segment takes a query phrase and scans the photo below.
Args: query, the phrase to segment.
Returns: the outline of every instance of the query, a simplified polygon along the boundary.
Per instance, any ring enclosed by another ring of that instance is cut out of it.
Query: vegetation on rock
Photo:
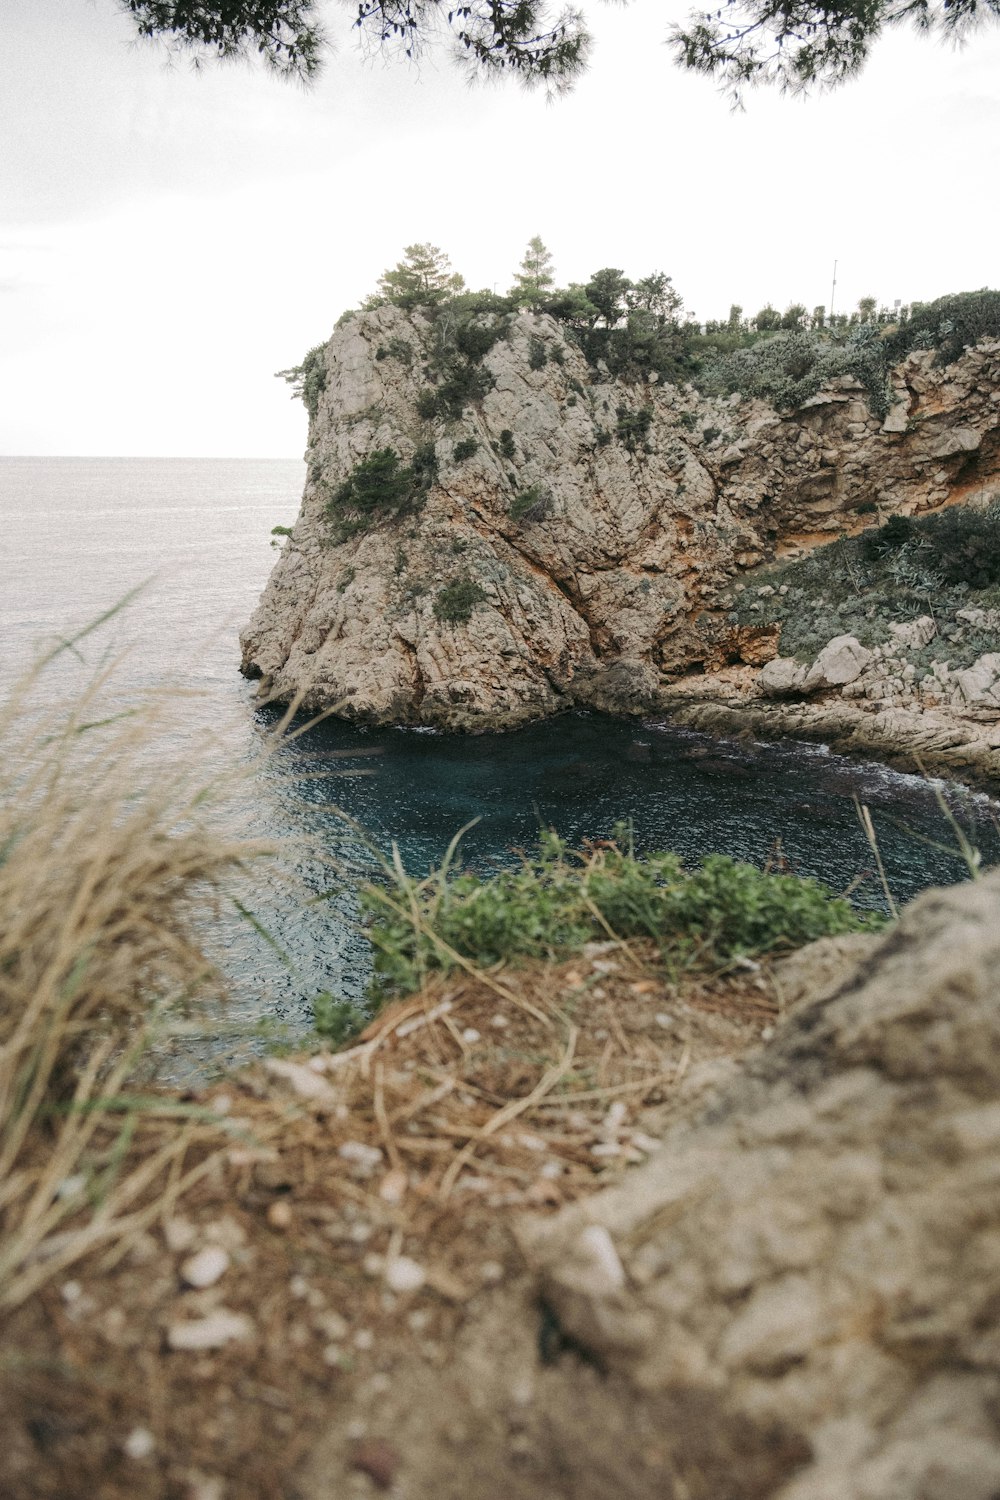
[[[428,443],[417,448],[410,464],[404,466],[398,453],[390,446],[376,450],[358,462],[347,477],[333,492],[327,501],[326,512],[337,540],[343,540],[386,520],[395,520],[420,508],[437,476],[437,462],[434,444]]]
[[[542,834],[536,855],[522,857],[521,866],[484,880],[474,872],[452,873],[457,838],[441,867],[419,881],[395,867],[387,885],[370,885],[363,893],[363,905],[371,920],[369,933],[375,952],[375,999],[417,990],[430,969],[450,969],[463,960],[481,967],[524,958],[556,959],[594,940],[652,938],[672,971],[698,965],[719,969],[747,956],[792,948],[824,935],[878,928],[883,918],[858,914],[847,900],[836,896],[814,879],[768,873],[719,855],[710,856],[689,872],[674,853],[635,854],[627,828],[621,827],[615,843],[573,851],[553,833]]]
[[[471,617],[474,608],[488,597],[482,587],[467,576],[454,581],[440,590],[434,600],[433,613],[438,621],[449,624],[466,623]]]
[[[893,516],[883,527],[871,528],[852,538],[844,536],[800,559],[760,571],[734,595],[731,622],[745,625],[780,624],[779,654],[809,660],[834,637],[850,633],[866,646],[880,645],[890,637],[890,625],[928,615],[941,625],[935,637],[910,658],[919,665],[945,659],[954,667],[969,666],[984,652],[996,649],[996,634],[955,620],[958,610],[1000,610],[1000,500],[983,509],[952,507],[935,514],[918,517]]]

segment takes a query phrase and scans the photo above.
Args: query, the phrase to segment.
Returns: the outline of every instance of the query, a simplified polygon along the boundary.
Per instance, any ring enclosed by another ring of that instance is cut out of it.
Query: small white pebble
[[[192,1288],[202,1289],[212,1286],[223,1276],[230,1266],[230,1255],[219,1245],[209,1245],[188,1258],[180,1268],[181,1278]]]
[[[481,1040],[481,1033],[476,1029],[472,1027],[467,1027],[461,1033],[461,1038],[463,1042],[471,1045]]]
[[[408,1313],[407,1322],[410,1330],[415,1333],[421,1333],[429,1327],[433,1316],[429,1308],[418,1308]]]
[[[155,1440],[153,1434],[145,1427],[136,1427],[128,1435],[122,1443],[122,1450],[127,1457],[135,1461],[143,1461],[151,1457],[155,1449]]]
[[[370,1171],[381,1164],[383,1159],[383,1154],[380,1149],[358,1141],[349,1140],[342,1143],[338,1148],[338,1155],[344,1160],[363,1169]]]
[[[359,1222],[351,1226],[349,1234],[349,1238],[353,1243],[360,1244],[366,1243],[371,1237],[373,1233],[373,1226],[369,1223],[363,1222]]]
[[[674,1023],[674,1018],[671,1013],[664,1012],[660,1012],[655,1015],[655,1022],[663,1029],[668,1029],[672,1027]]]
[[[508,1027],[510,1023],[507,1017],[497,1012],[491,1019],[490,1024],[495,1028],[500,1029],[504,1029]]]
[[[349,1332],[349,1326],[344,1318],[338,1313],[334,1311],[325,1311],[316,1317],[315,1322],[317,1329],[330,1341],[344,1340]]]
[[[175,1323],[167,1328],[167,1343],[172,1350],[203,1351],[219,1348],[234,1340],[249,1340],[253,1335],[253,1325],[247,1316],[221,1308],[203,1318]]]
[[[385,1281],[390,1290],[400,1294],[418,1292],[426,1282],[426,1272],[423,1266],[407,1256],[395,1256],[385,1266]]]
[[[72,1280],[64,1283],[61,1289],[61,1295],[64,1302],[68,1305],[78,1301],[82,1294],[82,1286],[78,1281]]]
[[[330,1343],[323,1349],[322,1356],[324,1363],[329,1366],[334,1368],[339,1367],[344,1364],[347,1358],[343,1349],[335,1343]]]
[[[547,1180],[555,1180],[564,1174],[564,1167],[563,1163],[557,1160],[549,1160],[542,1165],[539,1176]]]
[[[761,1032],[761,1039],[764,1041],[769,1041],[775,1036],[775,1028],[772,1026],[766,1026]]]
[[[217,1115],[223,1116],[229,1114],[232,1108],[232,1099],[230,1095],[225,1093],[219,1093],[212,1098],[209,1103],[209,1108]]]
[[[370,1350],[374,1345],[375,1340],[374,1333],[369,1329],[362,1328],[357,1331],[354,1336],[353,1341],[354,1346],[360,1350]]]
[[[224,1494],[224,1488],[223,1481],[217,1477],[196,1473],[192,1473],[189,1477],[184,1500],[223,1500]]]
[[[290,1278],[289,1285],[290,1294],[294,1297],[299,1298],[303,1298],[307,1296],[310,1289],[308,1281],[304,1276],[299,1275],[295,1275]]]
[[[504,1269],[502,1263],[495,1261],[486,1261],[480,1267],[480,1277],[484,1282],[491,1283],[495,1283],[501,1281],[504,1275]]]
[[[56,1197],[63,1201],[77,1197],[86,1189],[87,1179],[85,1173],[77,1173],[62,1180],[56,1190]]]
[[[163,1226],[163,1231],[167,1249],[173,1253],[181,1253],[191,1248],[197,1237],[197,1230],[191,1221],[180,1216],[175,1216],[166,1220]]]

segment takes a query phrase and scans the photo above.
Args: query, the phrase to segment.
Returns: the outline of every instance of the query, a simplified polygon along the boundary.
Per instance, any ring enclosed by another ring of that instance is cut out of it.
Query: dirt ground
[[[655,1150],[666,1123],[732,1069],[734,1058],[769,1034],[781,1006],[768,969],[666,980],[648,951],[592,943],[580,958],[560,966],[436,980],[423,994],[385,1010],[350,1052],[270,1059],[197,1096],[168,1096],[144,1118],[144,1130],[188,1128],[177,1106],[204,1108],[184,1166],[202,1161],[203,1176],[181,1196],[163,1192],[128,1239],[64,1270],[4,1320],[0,1353],[0,1494],[7,1500],[111,1500],[338,1500],[375,1495],[586,1500],[609,1495],[687,1500],[755,1500],[802,1458],[779,1434],[733,1431],[708,1407],[665,1414],[582,1361],[538,1302],[518,1251],[517,1222],[598,1190]]]

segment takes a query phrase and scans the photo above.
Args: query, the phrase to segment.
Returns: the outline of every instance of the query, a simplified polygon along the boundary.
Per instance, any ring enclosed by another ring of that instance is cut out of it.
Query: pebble
[[[382,1150],[359,1141],[347,1140],[338,1147],[338,1154],[340,1158],[354,1166],[367,1175],[383,1163],[383,1155]]]
[[[497,1012],[491,1019],[490,1024],[495,1028],[500,1029],[504,1029],[508,1027],[510,1023],[507,1017]]]
[[[64,1283],[61,1289],[61,1295],[64,1302],[68,1305],[78,1301],[82,1294],[82,1286],[78,1281],[72,1280]]]
[[[378,1193],[381,1200],[392,1205],[398,1205],[405,1197],[409,1184],[408,1174],[401,1168],[392,1168],[383,1178],[379,1186]]]
[[[406,1256],[396,1256],[389,1260],[385,1267],[385,1281],[390,1290],[400,1294],[418,1292],[426,1283],[426,1271],[419,1263]]]
[[[225,1274],[231,1263],[229,1253],[219,1245],[208,1245],[185,1260],[180,1269],[180,1273],[184,1282],[193,1288],[200,1289],[212,1286]]]
[[[471,1045],[481,1040],[481,1033],[476,1029],[472,1027],[467,1027],[461,1033],[461,1038],[463,1042]]]
[[[197,1237],[197,1231],[193,1223],[187,1219],[177,1215],[166,1220],[163,1226],[164,1239],[168,1250],[174,1253],[181,1253],[191,1248]]]
[[[128,1435],[122,1443],[122,1451],[129,1458],[135,1461],[143,1461],[151,1457],[155,1450],[155,1440],[153,1434],[146,1427],[136,1427]]]
[[[208,1476],[194,1472],[189,1476],[184,1500],[223,1500],[224,1494],[224,1488],[222,1480],[214,1476]]]
[[[370,1350],[374,1345],[375,1339],[372,1331],[368,1329],[360,1329],[354,1335],[353,1342],[355,1347],[360,1350]]]
[[[349,1332],[349,1325],[341,1315],[334,1311],[325,1311],[315,1318],[316,1327],[331,1341],[345,1340]]]
[[[273,1228],[280,1231],[286,1230],[292,1225],[293,1215],[291,1206],[286,1199],[278,1199],[269,1205],[266,1215],[267,1222]]]
[[[56,1190],[56,1196],[59,1200],[64,1201],[77,1197],[85,1190],[87,1183],[86,1174],[78,1173],[61,1180]]]
[[[251,1320],[244,1315],[224,1309],[219,1309],[205,1317],[171,1324],[167,1330],[167,1344],[172,1349],[181,1351],[202,1351],[220,1348],[231,1341],[245,1341],[252,1338],[254,1330]]]

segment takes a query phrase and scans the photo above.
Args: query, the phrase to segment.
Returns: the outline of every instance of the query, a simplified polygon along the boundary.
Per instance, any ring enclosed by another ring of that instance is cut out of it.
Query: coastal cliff
[[[408,311],[389,304],[341,321],[328,343],[312,354],[307,480],[300,514],[242,639],[244,672],[262,679],[262,695],[364,721],[434,725],[453,730],[507,729],[578,704],[623,714],[674,707],[692,685],[706,691],[719,670],[744,672],[739,694],[761,698],[756,671],[779,653],[780,621],[747,619],[731,606],[734,583],[777,559],[792,560],[837,537],[959,503],[988,504],[1000,465],[1000,342],[987,340],[940,367],[932,349],[913,352],[891,374],[892,399],[883,414],[854,375],[839,375],[790,412],[739,396],[715,397],[654,380],[627,382],[592,364],[553,317],[528,312],[449,327],[446,309]]]

